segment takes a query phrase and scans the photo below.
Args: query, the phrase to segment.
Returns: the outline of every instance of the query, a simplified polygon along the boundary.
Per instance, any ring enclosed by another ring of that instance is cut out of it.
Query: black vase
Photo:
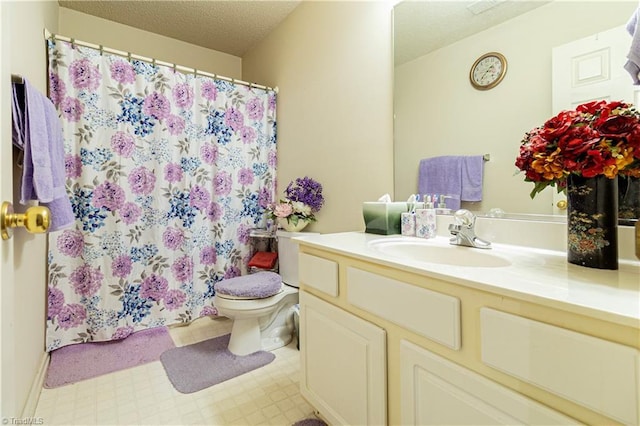
[[[592,178],[586,178],[571,174],[567,179],[568,223],[568,262],[577,265],[594,268],[618,270],[618,248],[617,237],[618,215],[618,178],[610,179],[604,176],[599,176]]]
[[[619,206],[618,213],[619,225],[628,225],[633,226],[636,220],[640,218],[640,178],[622,176],[618,176],[619,196]]]

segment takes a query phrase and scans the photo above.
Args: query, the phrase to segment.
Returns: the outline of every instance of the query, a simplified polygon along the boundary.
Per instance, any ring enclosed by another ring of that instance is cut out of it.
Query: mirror
[[[461,207],[482,214],[499,207],[508,214],[528,216],[563,214],[554,207],[554,188],[548,188],[533,199],[529,196],[534,183],[526,182],[514,165],[521,141],[527,131],[541,125],[552,116],[552,48],[616,27],[625,25],[638,5],[637,0],[613,1],[435,1],[403,1],[394,7],[394,53],[395,57],[394,108],[394,188],[396,200],[402,201],[417,191],[418,163],[423,158],[445,155],[490,155],[490,160],[484,163],[483,196],[480,202],[463,202]],[[475,90],[469,80],[470,67],[486,52],[500,52],[507,60],[507,72],[501,83],[489,90]],[[621,63],[611,64],[611,72],[624,73],[625,57]],[[477,9],[485,4],[496,4],[494,8],[475,14],[467,8]]]

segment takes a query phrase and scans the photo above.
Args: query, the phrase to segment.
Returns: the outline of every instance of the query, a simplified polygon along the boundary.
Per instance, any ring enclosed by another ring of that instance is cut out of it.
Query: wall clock
[[[474,88],[481,90],[487,90],[491,89],[499,84],[505,76],[507,69],[507,63],[506,59],[502,54],[495,52],[490,52],[479,57],[472,66],[469,75],[470,81]]]

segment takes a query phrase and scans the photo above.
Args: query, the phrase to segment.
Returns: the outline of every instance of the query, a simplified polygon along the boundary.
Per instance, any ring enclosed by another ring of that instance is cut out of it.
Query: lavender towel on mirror
[[[638,8],[630,18],[626,25],[626,28],[628,32],[632,37],[631,47],[627,56],[628,60],[624,67],[630,74],[634,85],[640,85],[640,80],[638,75],[640,71],[640,31],[638,31],[638,16],[640,13],[640,8]]]
[[[482,200],[482,188],[483,178],[484,158],[480,155],[475,156],[467,156],[463,157],[462,161],[461,180],[462,184],[461,191],[461,201],[472,201],[476,202]]]
[[[51,209],[51,225],[48,231],[55,231],[69,227],[74,223],[75,219],[65,186],[65,164],[62,128],[55,108],[52,102],[24,79],[23,83],[13,83],[12,88],[13,143],[24,151],[23,160],[23,173],[21,187],[21,203],[25,205],[28,201],[35,200]]]
[[[460,198],[462,191],[462,177],[461,173],[462,167],[462,157],[458,156],[440,156],[431,158],[421,159],[419,167],[418,190],[420,195],[431,194],[445,195],[452,198],[446,199],[447,208],[455,210],[460,209]]]
[[[265,271],[254,274],[226,279],[218,282],[213,286],[216,293],[237,297],[247,297],[264,298],[272,296],[278,293],[282,287],[282,279],[280,275],[274,272]]]

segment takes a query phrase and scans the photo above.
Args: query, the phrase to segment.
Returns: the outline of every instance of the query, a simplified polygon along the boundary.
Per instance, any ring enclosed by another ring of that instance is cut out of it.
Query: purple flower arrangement
[[[322,185],[310,177],[305,176],[304,178],[298,178],[294,181],[290,182],[285,191],[285,198],[269,206],[267,210],[268,216],[272,219],[285,219],[294,225],[300,220],[304,220],[309,222],[316,221],[315,214],[320,210],[324,203],[324,198],[322,192]]]
[[[311,178],[305,176],[304,178],[297,178],[294,182],[290,182],[285,191],[286,198],[294,202],[300,202],[310,207],[312,212],[315,213],[319,211],[324,203],[324,199],[322,193],[322,185]]]

